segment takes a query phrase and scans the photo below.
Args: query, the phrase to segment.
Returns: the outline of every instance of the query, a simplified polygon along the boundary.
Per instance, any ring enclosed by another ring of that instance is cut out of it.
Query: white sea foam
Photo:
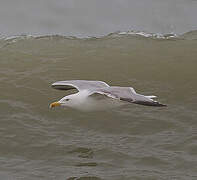
[[[173,33],[166,34],[156,33],[149,33],[141,31],[125,31],[117,33],[120,35],[134,35],[141,36],[149,38],[164,39],[177,38],[178,36],[177,34]]]
[[[58,37],[59,38],[74,39],[99,39],[107,37],[114,37],[131,36],[138,36],[147,38],[158,39],[170,39],[184,37],[184,35],[190,33],[190,32],[182,34],[183,35],[178,35],[174,33],[173,32],[168,34],[156,33],[150,33],[143,31],[138,31],[130,30],[128,31],[119,31],[106,35],[93,37],[93,36],[80,37],[76,36],[70,36],[53,34],[45,35],[22,35],[6,36],[0,35],[0,40],[10,41],[8,42],[10,43],[14,43],[18,41],[19,40],[34,38],[54,38]]]

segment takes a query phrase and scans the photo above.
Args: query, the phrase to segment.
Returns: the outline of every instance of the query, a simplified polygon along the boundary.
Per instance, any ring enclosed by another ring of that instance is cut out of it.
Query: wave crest
[[[190,31],[180,35],[178,35],[174,33],[163,34],[159,33],[150,33],[143,31],[135,31],[132,30],[128,31],[119,31],[107,34],[107,35],[102,36],[98,36],[94,37],[94,36],[81,37],[73,36],[59,35],[55,34],[49,35],[25,35],[7,36],[9,37],[3,36],[1,34],[0,39],[2,41],[4,41],[12,43],[17,42],[18,40],[37,39],[69,39],[73,40],[82,39],[99,39],[108,38],[112,37],[113,38],[129,36],[130,37],[134,36],[135,37],[149,38],[154,39],[165,39],[163,40],[172,39],[181,39],[192,40],[197,39],[197,30]]]

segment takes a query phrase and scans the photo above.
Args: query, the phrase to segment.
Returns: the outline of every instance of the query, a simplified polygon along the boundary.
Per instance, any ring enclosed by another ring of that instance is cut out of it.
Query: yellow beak
[[[49,107],[51,108],[62,105],[58,102],[54,102],[52,103],[51,103]]]

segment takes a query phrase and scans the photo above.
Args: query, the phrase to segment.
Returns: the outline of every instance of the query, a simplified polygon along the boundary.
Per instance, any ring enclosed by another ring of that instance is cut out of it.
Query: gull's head
[[[56,102],[54,102],[50,104],[50,108],[57,107],[57,106],[72,107],[72,108],[75,107],[79,106],[82,102],[83,103],[86,98],[86,96],[81,93],[75,93],[77,94],[72,94],[64,97],[58,101]]]
[[[73,95],[69,95],[64,97],[63,98],[56,102],[54,102],[50,104],[50,108],[56,107],[59,106],[65,106],[72,107],[72,106],[75,101],[75,96]]]

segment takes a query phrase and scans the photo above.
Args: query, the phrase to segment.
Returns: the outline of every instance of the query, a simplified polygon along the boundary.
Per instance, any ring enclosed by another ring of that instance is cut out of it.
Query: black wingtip
[[[157,103],[159,104],[155,106],[159,107],[167,107],[167,105],[165,104]]]
[[[146,106],[150,106],[161,107],[167,107],[167,105],[166,104],[162,104],[158,102],[153,101],[155,102],[141,101],[134,101],[133,103]]]
[[[66,90],[77,89],[72,86],[66,85],[67,86],[62,85],[58,85],[54,83],[51,85],[52,88],[60,90]]]

